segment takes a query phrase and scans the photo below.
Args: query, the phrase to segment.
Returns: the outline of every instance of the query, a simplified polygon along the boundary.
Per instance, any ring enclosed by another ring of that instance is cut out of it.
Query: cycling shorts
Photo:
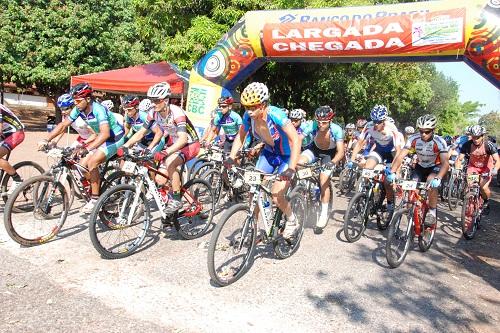
[[[230,154],[232,147],[234,141],[230,141],[226,140],[224,143],[223,149],[224,153],[226,156]]]
[[[378,164],[385,163],[392,163],[394,158],[394,156],[393,152],[387,152],[379,151],[376,149],[372,151],[367,155],[367,158],[371,158],[376,160]]]
[[[199,141],[195,141],[185,146],[180,150],[173,154],[176,154],[181,157],[184,161],[185,162],[189,161],[197,156],[200,150],[200,145]]]
[[[105,142],[98,147],[98,150],[104,153],[106,157],[106,160],[108,160],[116,154],[118,149],[119,148],[124,144],[125,140],[125,138],[122,131],[122,133],[118,135],[112,140],[105,141]]]
[[[287,169],[289,164],[290,156],[282,155],[278,155],[265,149],[263,149],[260,155],[256,164],[256,170],[269,174],[273,174],[275,173],[279,174],[283,172]]]
[[[425,168],[421,166],[417,163],[415,167],[412,171],[411,177],[414,181],[423,182],[427,182],[427,180],[430,174],[438,174],[440,170],[440,165],[437,165]]]
[[[25,135],[24,131],[20,130],[9,134],[7,134],[3,141],[0,141],[0,146],[4,147],[8,150],[11,151],[17,146],[24,141],[25,137]]]
[[[307,158],[307,164],[312,163],[320,159],[323,165],[324,164],[331,162],[335,155],[337,151],[336,148],[329,149],[325,150],[318,148],[314,143],[310,148],[302,152],[301,155]]]

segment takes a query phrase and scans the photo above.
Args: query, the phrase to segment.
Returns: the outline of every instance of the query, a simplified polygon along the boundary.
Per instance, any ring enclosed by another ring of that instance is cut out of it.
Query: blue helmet
[[[443,138],[447,144],[448,146],[452,145],[453,141],[453,138],[449,135],[444,136]]]
[[[74,101],[72,95],[68,94],[62,94],[58,99],[57,104],[59,108],[66,109],[71,107],[74,106]]]
[[[372,110],[370,114],[372,120],[375,121],[382,121],[388,118],[388,111],[386,106],[382,105],[375,105]]]

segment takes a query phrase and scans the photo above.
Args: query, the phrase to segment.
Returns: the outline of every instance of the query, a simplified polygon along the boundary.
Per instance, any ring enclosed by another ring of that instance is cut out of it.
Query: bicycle
[[[387,241],[386,246],[386,258],[388,263],[391,268],[395,268],[401,265],[405,258],[413,241],[415,235],[418,236],[418,241],[419,247],[422,252],[426,252],[430,247],[434,239],[437,223],[432,226],[425,226],[423,222],[429,209],[427,201],[427,190],[429,185],[425,182],[420,182],[408,180],[400,180],[395,184],[400,187],[407,193],[404,207],[396,210],[389,224]]]
[[[46,171],[38,164],[32,161],[22,161],[13,165],[13,167],[21,178],[21,179],[26,180],[36,175],[42,174]],[[7,174],[3,169],[0,169],[0,191],[3,202],[6,203],[9,196],[8,192],[12,183],[12,179],[11,175]],[[2,158],[8,161],[10,156],[10,152]]]
[[[356,180],[359,178],[362,169],[358,163],[353,163],[353,168],[345,168],[340,172],[339,177],[339,182],[338,186],[339,190],[342,195],[348,195],[355,187]]]
[[[169,181],[159,189],[151,178],[149,173],[158,174],[169,180],[168,176],[151,164],[152,155],[135,156],[127,153],[122,169],[126,173],[132,176],[132,182],[125,184],[121,184],[111,187],[100,196],[91,214],[89,221],[89,231],[91,240],[94,247],[103,257],[110,259],[117,259],[127,257],[137,250],[143,242],[152,225],[152,214],[148,197],[152,198],[159,210],[162,222],[173,224],[181,237],[185,239],[194,239],[204,235],[212,222],[215,205],[211,188],[207,182],[199,179],[192,179],[181,187],[181,200],[184,206],[177,212],[167,212],[167,206],[171,198]]]
[[[458,205],[458,203],[464,198],[466,183],[467,185],[466,178],[466,174],[463,168],[459,169],[452,167],[451,169],[450,178],[448,184],[448,191],[447,200],[448,206],[451,211],[454,211]]]
[[[197,178],[212,167],[213,167],[214,162],[222,162],[224,157],[222,148],[218,145],[213,145],[206,148],[204,152],[197,157],[195,162],[192,165],[187,171],[187,180]]]
[[[480,226],[484,200],[480,194],[480,178],[490,177],[490,173],[484,173],[480,175],[476,172],[471,174],[467,175],[467,188],[464,200],[462,206],[461,218],[462,232],[465,239],[469,240],[473,239]]]
[[[344,216],[344,224],[343,229],[346,239],[350,242],[358,241],[364,233],[370,216],[375,216],[378,229],[383,230],[387,228],[388,221],[387,208],[383,203],[386,197],[383,183],[385,178],[383,164],[379,164],[373,169],[363,169],[361,173],[361,178],[358,191],[350,200]]]
[[[212,234],[209,245],[207,261],[209,274],[213,282],[220,286],[226,286],[233,283],[243,276],[248,271],[257,244],[261,242],[265,244],[272,244],[276,256],[281,259],[288,258],[298,250],[304,230],[305,206],[302,195],[288,186],[288,197],[298,223],[299,227],[292,239],[286,239],[281,236],[286,224],[282,211],[272,205],[271,193],[270,189],[273,181],[277,179],[280,175],[270,175],[256,171],[244,170],[240,168],[233,168],[242,173],[246,184],[250,185],[251,200],[247,203],[241,203],[233,205],[224,213]],[[259,216],[263,224],[263,230],[261,237],[257,238]],[[255,217],[255,210],[258,206],[259,214]]]
[[[82,175],[89,170],[78,163],[79,157],[74,154],[75,148],[56,148],[43,150],[51,157],[57,161],[46,173],[26,179],[10,196],[5,206],[4,213],[4,225],[10,237],[19,244],[26,246],[32,246],[45,243],[52,239],[59,233],[65,222],[75,197],[76,193],[88,201],[91,195],[90,184]],[[106,167],[111,161],[107,161],[100,170],[102,178],[106,171]],[[101,181],[101,189],[105,188],[110,185],[105,181]],[[67,191],[66,185],[70,188]]]

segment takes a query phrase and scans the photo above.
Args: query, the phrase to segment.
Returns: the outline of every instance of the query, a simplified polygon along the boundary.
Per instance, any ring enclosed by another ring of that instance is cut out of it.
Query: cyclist
[[[25,137],[24,126],[18,118],[12,111],[2,104],[0,104],[0,168],[12,177],[12,182],[7,194],[12,194],[13,192],[23,181],[17,172],[8,161],[9,160],[3,158],[19,145],[19,144],[23,142]]]
[[[89,173],[84,176],[88,178],[91,184],[91,200],[83,207],[82,212],[87,213],[91,212],[99,196],[100,182],[100,178],[98,166],[116,154],[118,148],[122,146],[124,142],[124,129],[116,120],[113,113],[109,111],[94,99],[92,87],[87,83],[81,83],[74,86],[70,91],[75,103],[75,106],[67,118],[57,125],[55,129],[49,134],[46,140],[39,142],[39,148],[46,146],[53,139],[63,132],[69,126],[79,118],[83,119],[97,135],[95,139],[82,149],[88,152],[87,156],[82,159],[80,163],[89,169]]]
[[[124,125],[124,116],[121,114],[113,111],[114,107],[114,103],[110,100],[105,100],[101,102],[101,106],[102,104],[108,111],[112,112],[117,122],[123,127]]]
[[[315,120],[308,125],[304,130],[305,136],[311,136],[313,141],[310,148],[302,152],[300,159],[301,164],[312,163],[320,158],[323,164],[329,164],[338,165],[340,161],[344,158],[344,136],[342,128],[338,125],[332,122],[335,114],[332,108],[328,106],[321,106],[315,110]],[[331,194],[329,188],[330,175],[322,172],[320,174],[321,198],[321,209],[320,216],[317,222],[316,231],[319,232],[326,226],[329,216],[328,208]]]
[[[417,162],[411,176],[416,181],[429,183],[430,187],[428,191],[429,205],[430,209],[425,218],[424,223],[427,226],[433,226],[436,222],[436,210],[438,199],[438,189],[441,184],[441,181],[448,171],[449,166],[448,151],[446,144],[443,138],[434,133],[438,121],[434,115],[428,114],[418,118],[416,123],[419,133],[413,135],[409,137],[403,150],[398,155],[391,168],[391,172],[387,176],[387,180],[391,182],[395,181],[395,173],[399,168],[403,160],[411,150],[415,151],[417,158]]]
[[[219,108],[213,120],[209,133],[206,137],[203,143],[204,146],[212,144],[212,140],[217,136],[222,128],[224,132],[225,138],[223,149],[225,154],[230,154],[235,136],[238,134],[239,128],[242,124],[242,117],[231,108],[235,100],[230,96],[223,96],[218,99],[218,104]]]
[[[153,105],[149,99],[146,98],[140,101],[138,108],[139,112],[144,112],[148,113],[151,109],[153,106]]]
[[[491,175],[483,179],[480,181],[481,195],[484,201],[483,206],[483,213],[488,214],[490,209],[489,204],[489,200],[491,193],[489,187],[492,177],[490,176],[497,174],[497,171],[500,165],[499,157],[496,145],[492,142],[484,137],[486,132],[485,127],[478,125],[473,125],[470,129],[471,140],[467,141],[460,149],[460,154],[455,166],[460,169],[461,159],[465,157],[468,162],[467,169],[467,174],[475,173],[482,174],[488,173]]]
[[[394,156],[398,155],[401,150],[402,143],[401,141],[403,136],[397,129],[392,120],[388,116],[388,111],[386,106],[382,105],[375,105],[372,109],[370,114],[372,121],[366,125],[356,145],[353,149],[351,159],[346,166],[351,169],[357,155],[363,148],[368,143],[373,139],[373,148],[368,145],[369,152],[367,156],[367,161],[363,168],[370,169],[374,169],[376,165],[383,163],[392,163]],[[386,191],[387,209],[389,215],[388,219],[390,219],[394,210],[394,192],[392,186],[385,180],[384,185]]]
[[[71,123],[71,126],[78,134],[77,140],[69,147],[75,148],[83,145],[87,145],[94,140],[97,136],[88,124],[81,118],[77,118],[74,122]],[[57,104],[62,113],[63,119],[67,119],[71,110],[72,110],[74,106],[74,102],[73,97],[69,94],[62,94],[58,99]],[[64,134],[65,133],[62,133],[57,141],[57,143]]]
[[[144,125],[147,121],[148,115],[146,112],[137,110],[140,104],[138,96],[128,95],[122,98],[122,107],[125,112],[125,133],[126,141],[124,147],[129,148],[134,142],[128,142],[131,137],[136,133],[144,129],[144,135],[138,143],[139,149],[143,151],[146,154],[150,152],[156,153],[161,151],[163,149],[165,142],[164,133],[158,126],[151,129],[145,129]]]
[[[416,132],[415,131],[414,127],[410,126],[406,126],[408,127],[405,127],[404,132],[404,142],[406,142],[407,138],[412,135]]]
[[[312,142],[312,136],[304,134],[304,130],[308,125],[308,123],[303,121],[305,115],[305,111],[301,109],[292,109],[289,113],[288,117],[292,123],[296,130],[302,143],[301,151],[303,151],[309,148]]]
[[[161,159],[162,163],[159,169],[166,169],[166,172],[171,181],[173,196],[172,200],[170,200],[166,209],[168,213],[172,213],[182,208],[181,195],[181,182],[180,175],[177,169],[190,160],[196,157],[200,149],[200,145],[196,131],[194,127],[182,109],[178,106],[170,103],[171,90],[170,85],[166,82],[161,82],[152,86],[148,89],[147,96],[154,105],[154,108],[150,111],[142,129],[129,139],[127,146],[139,141],[145,136],[148,130],[153,130],[158,126],[163,132],[166,139],[166,144],[161,153],[156,155]],[[157,174],[155,179],[157,183],[161,185],[165,184],[167,180],[163,177]],[[157,144],[153,141],[150,145]]]
[[[301,143],[296,130],[283,110],[269,104],[269,92],[265,83],[253,82],[246,86],[241,95],[241,103],[246,109],[243,118],[243,125],[234,141],[230,156],[225,160],[225,165],[228,169],[233,165],[238,152],[243,145],[247,133],[252,131],[252,136],[261,140],[264,144],[256,165],[256,170],[266,173],[276,173],[281,174],[281,180],[275,181],[271,190],[274,203],[282,210],[287,220],[283,234],[284,238],[289,239],[294,236],[299,227],[289,202],[285,195],[288,183],[294,176],[300,152]]]
[[[356,128],[355,124],[351,123],[348,123],[345,128],[345,136],[344,140],[346,149],[347,151],[351,150],[353,145],[354,145],[357,140],[356,134],[355,130]]]

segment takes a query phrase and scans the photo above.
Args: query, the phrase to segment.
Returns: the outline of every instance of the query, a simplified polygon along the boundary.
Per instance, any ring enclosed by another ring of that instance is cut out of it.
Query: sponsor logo
[[[296,15],[291,14],[287,14],[279,18],[279,20],[281,23],[285,23],[294,21],[296,19]]]

